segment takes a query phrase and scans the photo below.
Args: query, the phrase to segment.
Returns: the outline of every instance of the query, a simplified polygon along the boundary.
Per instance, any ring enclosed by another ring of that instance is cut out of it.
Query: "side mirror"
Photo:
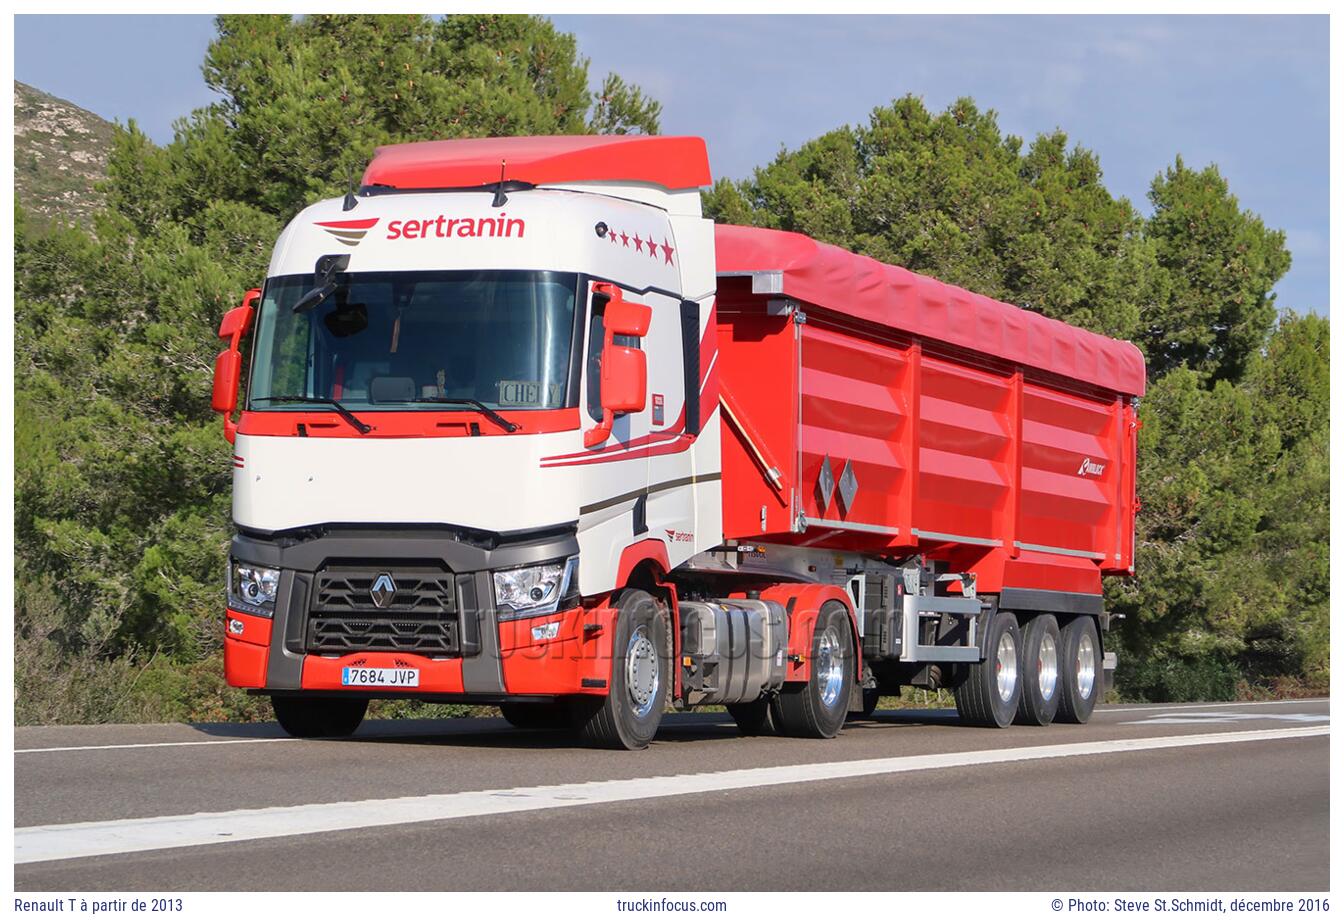
[[[615,285],[603,282],[594,285],[594,293],[608,298],[603,313],[604,342],[601,354],[600,395],[603,417],[597,426],[585,432],[584,447],[593,447],[603,443],[609,438],[616,413],[642,411],[645,405],[647,388],[647,356],[638,346],[615,343],[615,337],[641,337],[647,334],[651,323],[652,308],[647,305],[625,301],[621,289]]]
[[[228,347],[216,356],[211,406],[213,410],[222,414],[225,439],[233,444],[236,436],[236,423],[231,419],[237,404],[237,394],[241,372],[241,361],[240,340],[250,327],[261,295],[260,289],[250,289],[244,296],[241,305],[227,312],[221,322],[218,335],[229,342]]]

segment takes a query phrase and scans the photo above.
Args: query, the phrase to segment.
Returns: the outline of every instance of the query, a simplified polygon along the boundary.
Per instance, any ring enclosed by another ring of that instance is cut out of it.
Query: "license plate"
[[[363,686],[396,688],[403,687],[419,687],[419,670],[404,668],[383,668],[343,667],[342,672],[342,685],[347,686]]]

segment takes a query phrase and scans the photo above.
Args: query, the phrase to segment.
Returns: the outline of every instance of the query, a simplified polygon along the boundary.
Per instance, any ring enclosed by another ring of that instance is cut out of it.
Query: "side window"
[[[588,413],[594,422],[600,422],[603,416],[600,395],[601,354],[605,340],[604,313],[608,298],[597,294],[593,299],[588,331],[586,363],[587,383],[586,403]]]

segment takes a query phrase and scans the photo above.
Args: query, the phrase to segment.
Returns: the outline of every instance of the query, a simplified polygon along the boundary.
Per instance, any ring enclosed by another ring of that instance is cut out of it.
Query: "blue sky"
[[[741,179],[778,153],[839,125],[863,122],[874,107],[911,92],[938,110],[963,94],[998,112],[1003,130],[1028,138],[1057,127],[1099,155],[1108,187],[1147,212],[1146,191],[1153,177],[1181,154],[1192,167],[1217,162],[1242,204],[1287,233],[1294,266],[1277,288],[1279,306],[1328,313],[1328,19],[1324,16],[619,16],[567,15],[552,17],[559,27],[576,35],[594,83],[611,70],[638,84],[663,103],[663,132],[705,136],[715,174]],[[113,120],[135,118],[156,141],[170,140],[172,120],[213,99],[199,72],[214,27],[206,16],[15,16],[15,77]]]

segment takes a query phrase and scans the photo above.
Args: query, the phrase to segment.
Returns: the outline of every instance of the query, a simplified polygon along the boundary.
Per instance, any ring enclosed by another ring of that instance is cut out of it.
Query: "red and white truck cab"
[[[932,281],[905,292],[924,305],[901,311],[902,283],[870,274],[899,271],[792,234],[715,226],[701,215],[699,189],[711,181],[703,140],[678,137],[546,137],[423,142],[378,149],[356,194],[307,207],[278,239],[265,284],[223,319],[213,401],[233,445],[235,535],[230,552],[224,658],[228,683],[271,695],[280,723],[294,735],[335,736],[355,731],[372,697],[497,703],[518,726],[572,725],[600,744],[639,749],[652,739],[666,705],[726,704],[743,729],[825,736],[900,684],[956,687],[964,717],[987,724],[1087,717],[1104,684],[1100,575],[1133,571],[1133,400],[1142,393],[1143,359],[1130,347]],[[235,423],[245,336],[251,344],[242,413]]]

